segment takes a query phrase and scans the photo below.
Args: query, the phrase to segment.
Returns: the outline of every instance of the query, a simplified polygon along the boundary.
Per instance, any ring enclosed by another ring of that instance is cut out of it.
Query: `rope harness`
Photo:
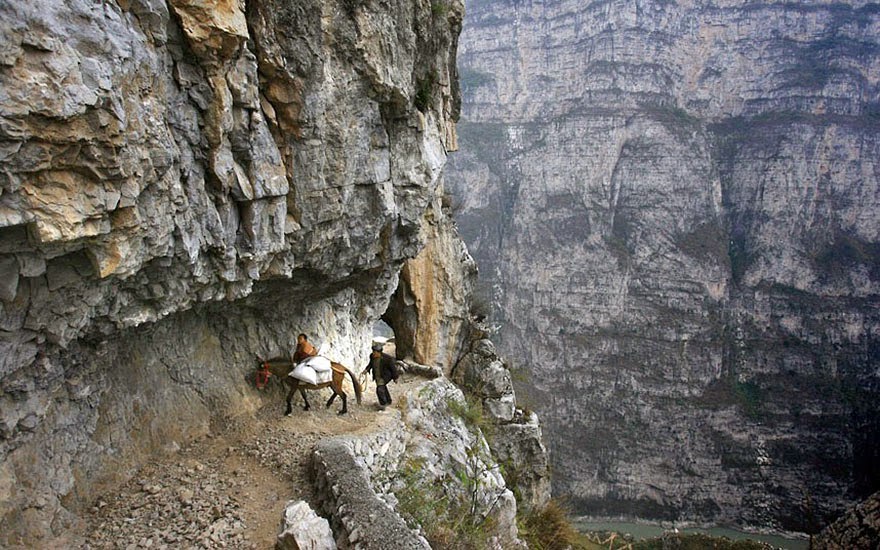
[[[264,389],[268,383],[271,373],[269,369],[269,365],[267,361],[264,361],[261,367],[257,371],[255,379],[256,388],[260,390]]]

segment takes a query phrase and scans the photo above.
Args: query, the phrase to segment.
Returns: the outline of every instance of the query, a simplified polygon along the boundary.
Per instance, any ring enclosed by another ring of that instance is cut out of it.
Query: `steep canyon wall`
[[[299,330],[330,344],[332,358],[358,368],[368,348],[372,325],[386,310],[404,261],[417,255],[429,237],[422,228],[438,196],[447,149],[454,148],[458,98],[454,57],[463,13],[460,2],[247,1],[203,2],[197,0],[44,1],[0,3],[0,388],[0,545],[43,544],[68,530],[96,492],[128,476],[153,453],[173,450],[232,415],[255,410],[261,403],[250,387],[255,355],[286,354]]]
[[[554,470],[554,493],[568,496],[580,513],[750,525],[810,532],[880,485],[880,370],[880,164],[880,8],[872,2],[572,1],[469,1],[459,57],[463,104],[459,136],[461,153],[453,159],[447,182],[461,201],[458,223],[481,269],[483,293],[494,302],[502,353],[531,376],[526,392],[543,417]]]

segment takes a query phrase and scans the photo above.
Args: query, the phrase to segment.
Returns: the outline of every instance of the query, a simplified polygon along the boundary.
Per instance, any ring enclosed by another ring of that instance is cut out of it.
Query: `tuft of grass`
[[[601,547],[592,542],[572,525],[568,512],[558,500],[550,500],[542,509],[530,509],[520,516],[518,525],[520,537],[527,542],[529,548],[536,550],[590,550]]]
[[[491,419],[484,414],[482,402],[479,398],[473,395],[467,395],[465,401],[463,402],[450,398],[447,402],[447,406],[450,413],[454,416],[460,417],[471,431],[481,431],[485,437],[491,437],[495,430],[495,426]]]
[[[430,526],[436,517],[443,513],[447,506],[447,500],[440,489],[434,484],[427,482],[422,475],[426,460],[422,458],[415,458],[406,462],[401,470],[401,476],[404,482],[402,488],[395,492],[398,502],[398,509],[411,527],[417,528],[421,526]]]
[[[436,83],[436,77],[433,73],[429,73],[424,77],[417,80],[415,88],[415,95],[413,99],[414,104],[417,109],[422,112],[426,112],[432,103],[433,95]]]

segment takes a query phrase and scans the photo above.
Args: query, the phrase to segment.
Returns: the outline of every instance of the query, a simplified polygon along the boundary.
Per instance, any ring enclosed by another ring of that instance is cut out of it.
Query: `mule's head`
[[[274,376],[283,377],[289,374],[293,367],[290,359],[283,357],[275,357],[267,359],[263,359],[257,356],[258,361],[257,370],[266,370]]]

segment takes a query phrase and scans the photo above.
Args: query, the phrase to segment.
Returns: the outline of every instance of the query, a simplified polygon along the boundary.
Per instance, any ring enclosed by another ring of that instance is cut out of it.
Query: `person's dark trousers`
[[[377,397],[380,405],[390,405],[392,401],[387,385],[377,385],[376,390]]]

